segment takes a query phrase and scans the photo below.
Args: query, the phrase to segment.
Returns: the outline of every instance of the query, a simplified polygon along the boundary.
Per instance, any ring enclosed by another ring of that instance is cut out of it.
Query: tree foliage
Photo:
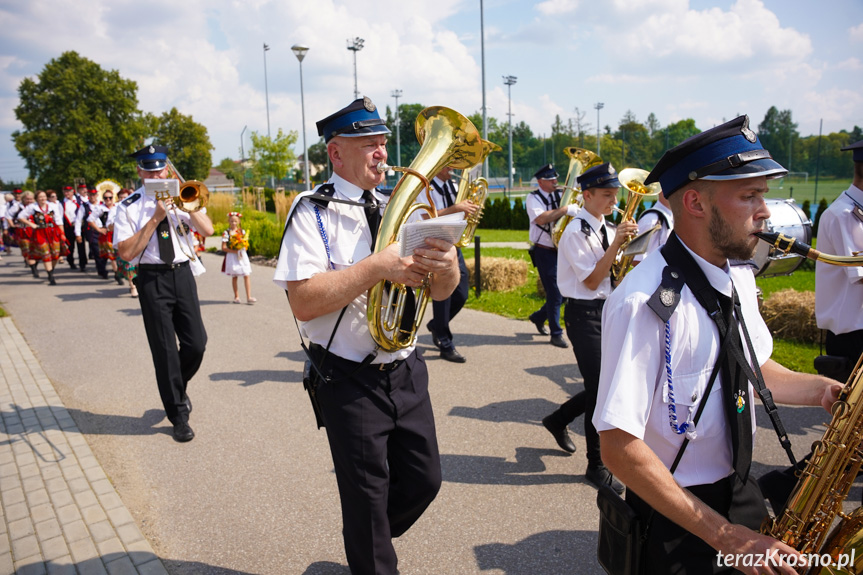
[[[121,181],[134,176],[134,162],[128,156],[142,139],[145,128],[138,108],[136,83],[121,77],[117,70],[105,71],[98,64],[69,51],[50,61],[35,79],[25,78],[19,86],[19,104],[14,111],[24,129],[11,134],[16,148],[26,164],[31,176],[37,178],[40,188],[59,188],[71,184],[74,178],[85,178],[90,185],[108,177]]]
[[[252,147],[248,154],[253,166],[252,170],[253,180],[256,185],[263,185],[267,179],[272,177],[276,180],[284,179],[296,158],[295,154],[291,148],[296,143],[298,136],[297,131],[291,131],[286,134],[280,128],[274,139],[253,131],[251,135]]]
[[[214,148],[210,141],[206,127],[194,121],[192,117],[179,113],[175,107],[154,120],[152,134],[156,143],[166,146],[169,151],[169,157],[184,179],[202,181],[206,179],[212,164],[211,152]]]

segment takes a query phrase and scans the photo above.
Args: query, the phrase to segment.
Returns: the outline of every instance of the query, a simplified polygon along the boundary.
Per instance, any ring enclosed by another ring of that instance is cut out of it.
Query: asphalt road
[[[209,341],[203,366],[188,388],[195,409],[190,420],[197,437],[188,444],[174,443],[160,403],[138,303],[123,286],[60,266],[55,287],[33,278],[17,256],[0,261],[0,302],[13,318],[146,537],[171,574],[348,574],[342,546],[340,513],[334,474],[324,431],[317,430],[301,381],[303,351],[284,293],[271,284],[272,268],[253,265],[252,286],[257,305],[233,305],[230,280],[220,273],[221,257],[204,253],[203,260],[209,271],[197,280]],[[453,323],[457,346],[469,361],[460,365],[441,361],[426,332],[421,334],[419,347],[427,354],[445,480],[439,496],[416,525],[395,543],[403,575],[491,573],[517,575],[602,574],[595,560],[597,514],[594,489],[584,482],[584,439],[581,419],[571,426],[579,451],[572,457],[559,450],[539,420],[583,386],[571,351],[555,348],[528,323],[464,309]],[[826,414],[815,408],[787,408],[782,413],[799,456],[821,435]],[[753,474],[784,466],[784,457],[767,420],[761,413]],[[859,482],[848,501],[860,502]]]

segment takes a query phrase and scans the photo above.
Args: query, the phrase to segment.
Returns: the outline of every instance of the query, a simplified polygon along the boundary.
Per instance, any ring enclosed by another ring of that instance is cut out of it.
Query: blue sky
[[[314,123],[353,99],[353,59],[345,40],[362,36],[366,45],[357,55],[358,89],[382,107],[393,105],[392,90],[403,90],[401,102],[449,106],[469,115],[482,106],[479,0],[244,0],[151,0],[145,4],[134,0],[32,0],[25,2],[0,1],[4,35],[0,40],[0,178],[20,180],[27,174],[9,135],[21,127],[14,116],[20,79],[37,75],[49,60],[71,49],[137,82],[140,109],[158,114],[174,106],[207,127],[214,147],[213,161],[239,156],[242,129],[247,150],[251,131],[267,133],[263,42],[271,47],[267,54],[270,130],[301,130],[299,66],[289,47],[300,42],[311,48],[303,64],[308,142],[317,142]],[[484,0],[486,51],[486,89],[488,114],[504,122],[508,100],[503,75],[519,78],[511,90],[514,121],[526,121],[537,134],[548,134],[556,114],[566,121],[581,110],[589,131],[596,131],[596,102],[604,102],[599,124],[615,127],[628,109],[642,122],[653,111],[662,126],[692,116],[701,130],[746,112],[756,127],[770,106],[791,110],[802,135],[817,134],[822,119],[825,133],[863,124],[863,1],[835,0],[819,4],[797,0],[543,0]]]

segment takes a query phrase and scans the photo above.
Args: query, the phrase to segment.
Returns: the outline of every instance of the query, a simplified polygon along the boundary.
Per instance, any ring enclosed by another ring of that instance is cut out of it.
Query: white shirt
[[[91,207],[91,212],[87,220],[90,223],[95,224],[100,228],[104,227],[107,228],[108,224],[108,219],[110,219],[110,215],[111,211],[116,212],[116,206],[112,206],[112,208],[108,208],[105,204],[99,204]],[[103,225],[101,218],[105,213],[109,214],[105,224]]]
[[[530,242],[552,248],[555,247],[550,234],[545,229],[552,230],[555,222],[549,222],[541,227],[533,222],[543,213],[552,209],[552,195],[546,193],[539,189],[536,193],[532,192],[527,195],[525,202],[525,207],[530,221],[529,236]],[[546,200],[544,201],[537,196],[539,195]]]
[[[452,179],[445,181],[436,177],[432,179],[431,198],[437,210],[442,210],[448,207],[444,194],[438,191],[438,187],[442,189],[449,187],[450,195],[453,206],[456,202],[458,191],[455,181]],[[425,193],[421,193],[418,198],[418,202],[425,203],[427,200]]]
[[[131,237],[139,230],[153,217],[157,204],[155,197],[146,195],[142,186],[119,204],[115,216],[113,242],[116,250],[119,243]],[[157,231],[151,236],[144,251],[132,262],[134,265],[147,264],[180,263],[190,259],[184,254],[184,250],[188,251],[189,247],[185,245],[181,247],[178,233],[176,229],[172,229],[171,234],[174,250],[174,257],[173,262],[163,262],[159,254]],[[183,222],[191,226],[190,215],[180,210],[176,210],[176,216]],[[168,219],[172,226],[177,224],[173,209]],[[197,275],[203,271],[193,270]]]
[[[287,282],[306,280],[317,274],[346,269],[372,254],[371,234],[363,207],[331,202],[326,209],[318,209],[327,240],[326,246],[322,237],[313,204],[308,201],[299,201],[299,195],[292,205],[293,214],[285,231],[274,276],[274,284],[287,290]],[[369,331],[366,315],[368,296],[364,291],[349,304],[334,336],[330,352],[345,359],[360,362],[375,349],[376,345]],[[301,331],[311,341],[326,348],[341,310],[340,309],[308,321],[299,322]],[[334,197],[361,202],[363,190],[334,173],[329,182],[335,186]],[[408,357],[415,348],[411,347],[391,353],[379,350],[373,363],[387,363]],[[388,198],[375,190],[374,197],[381,203],[387,202]]]
[[[74,224],[74,229],[76,237],[82,237],[82,227],[84,222],[85,214],[89,205],[92,212],[92,207],[88,200],[83,200],[85,201],[80,202],[76,212]]]
[[[669,422],[668,404],[663,399],[665,376],[665,325],[646,303],[658,286],[666,263],[661,252],[654,252],[630,272],[608,299],[603,311],[602,326],[602,362],[597,401],[593,422],[598,431],[618,428],[644,441],[670,469],[685,436],[674,433]],[[716,325],[686,285],[681,292],[681,300],[670,319],[672,382],[679,425],[694,417],[707,385],[720,347],[720,340]],[[697,436],[687,447],[674,477],[684,487],[715,482],[733,472],[730,434],[724,410],[720,375],[714,384],[696,430]],[[735,266],[725,271],[692,254],[712,286],[730,297],[733,283],[740,298],[743,315],[760,365],[768,360],[772,352],[772,338],[758,310],[754,276],[749,266]],[[755,431],[754,394],[751,384],[747,393]]]
[[[584,300],[605,299],[609,296],[612,290],[610,274],[603,279],[595,290],[589,289],[583,282],[593,271],[606,250],[602,247],[600,227],[604,226],[607,230],[609,245],[613,240],[616,234],[609,226],[605,226],[604,216],[598,219],[586,210],[581,210],[578,216],[569,223],[563,233],[558,248],[557,282],[561,294],[565,297]],[[582,220],[590,226],[590,234],[584,234]]]
[[[46,217],[50,214],[53,219],[53,224],[57,224],[59,222],[58,217],[59,213],[57,209],[57,203],[53,202],[47,202],[45,210],[40,209],[37,202],[33,202],[19,211],[17,217],[21,221],[28,221],[32,215],[38,211],[43,213]]]
[[[654,227],[658,222],[661,224],[659,229],[651,236],[646,252],[642,254],[635,256],[634,261],[641,261],[649,254],[658,249],[665,244],[673,228],[673,215],[670,209],[658,201],[649,209],[652,211],[646,211],[638,221],[638,234],[641,234]],[[666,219],[668,226],[664,223],[656,212],[660,212]]]
[[[818,328],[831,330],[835,335],[863,329],[863,266],[837,266],[817,261],[816,266],[816,300],[815,311]],[[822,215],[820,220],[817,249],[825,254],[849,256],[856,251],[863,251],[863,223],[855,217],[853,212],[857,205],[863,207],[863,191],[853,185],[836,199]]]
[[[77,215],[78,208],[81,203],[77,195],[76,195],[69,199],[65,199],[61,202],[63,210],[64,221],[70,225],[74,225]]]

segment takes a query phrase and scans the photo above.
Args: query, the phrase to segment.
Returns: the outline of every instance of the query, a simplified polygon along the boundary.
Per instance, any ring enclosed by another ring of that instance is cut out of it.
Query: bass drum
[[[771,214],[765,225],[767,232],[778,232],[811,246],[812,236],[812,222],[808,217],[792,199],[779,199],[771,198],[765,200]],[[760,240],[752,262],[756,270],[755,275],[759,277],[769,277],[781,275],[789,275],[803,263],[804,258],[794,255],[786,255],[765,242]]]

